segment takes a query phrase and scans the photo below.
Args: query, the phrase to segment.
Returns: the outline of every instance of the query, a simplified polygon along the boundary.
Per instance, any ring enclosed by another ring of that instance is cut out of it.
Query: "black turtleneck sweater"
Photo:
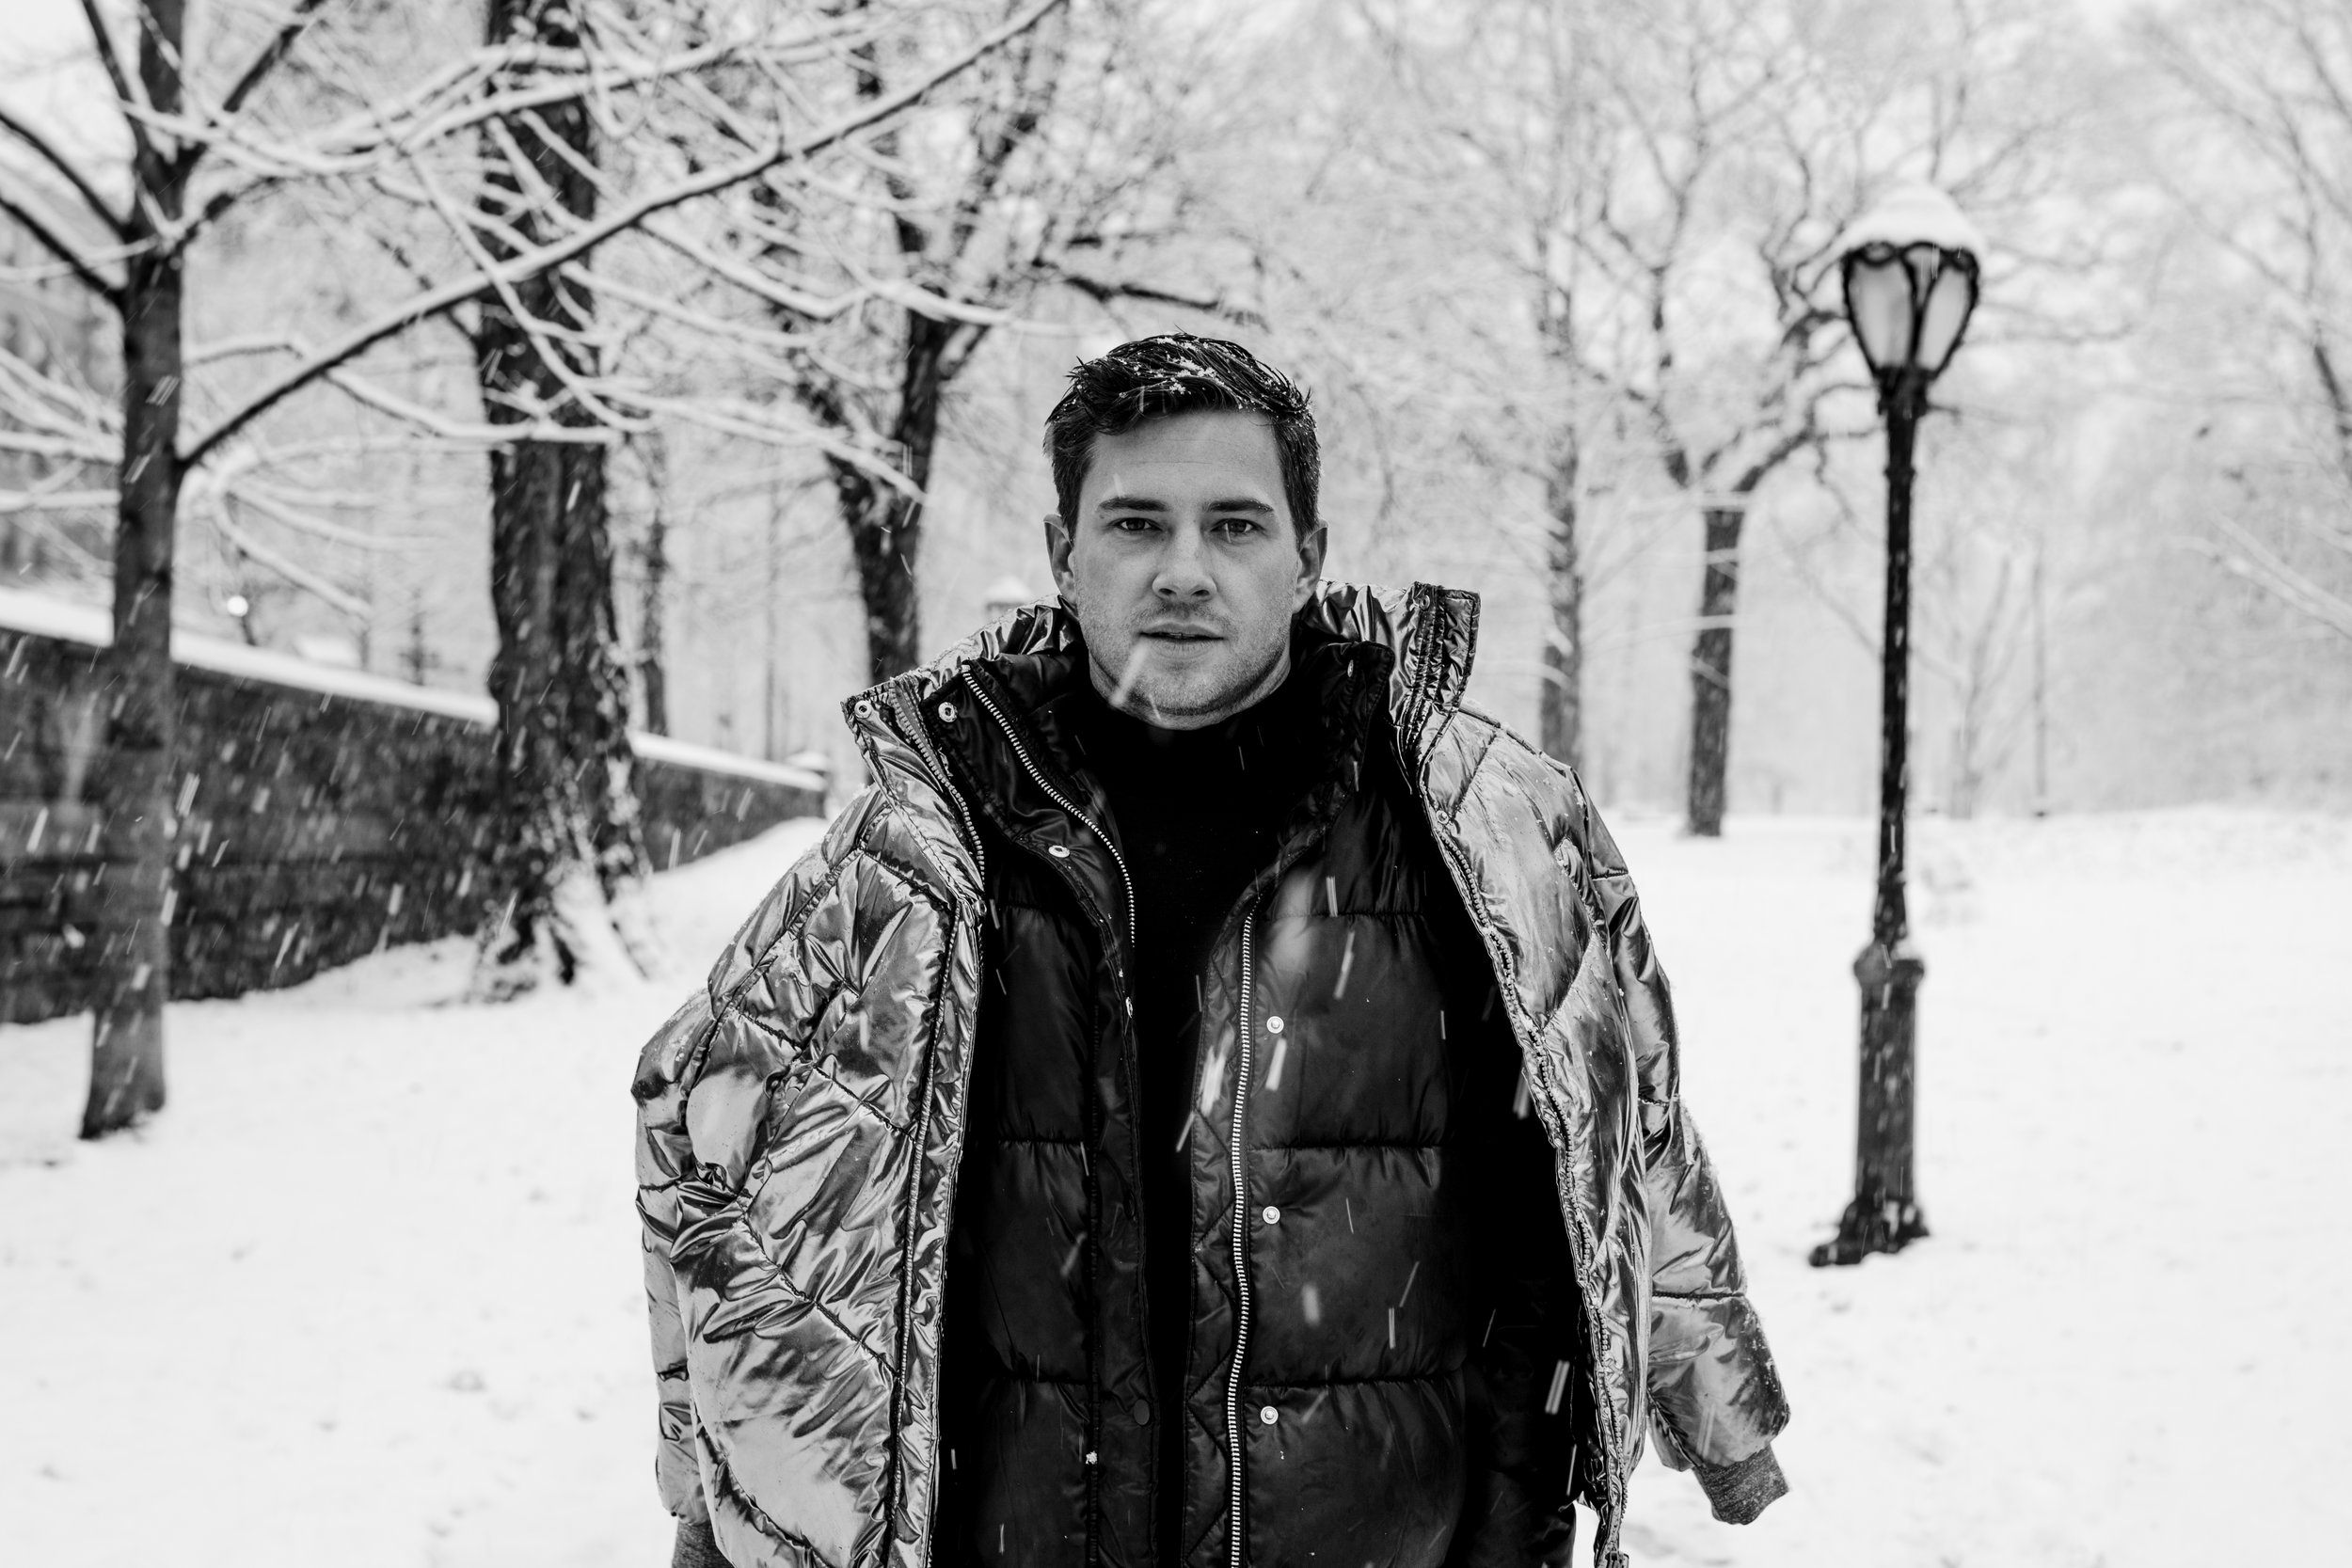
[[[1113,708],[1089,686],[1073,708],[1073,736],[1087,766],[1107,796],[1136,901],[1136,943],[1132,978],[1138,1050],[1138,1108],[1151,1354],[1161,1416],[1158,1444],[1162,1520],[1172,1526],[1182,1451],[1181,1387],[1189,1314],[1190,1181],[1181,1146],[1195,1094],[1202,966],[1227,916],[1256,874],[1273,863],[1286,818],[1314,775],[1312,748],[1323,732],[1302,681],[1293,679],[1248,709],[1204,728],[1181,731],[1156,727]]]

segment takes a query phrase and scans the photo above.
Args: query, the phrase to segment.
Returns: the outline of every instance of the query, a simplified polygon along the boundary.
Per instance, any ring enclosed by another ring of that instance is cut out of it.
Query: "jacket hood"
[[[1385,647],[1394,656],[1389,696],[1399,737],[1414,736],[1426,717],[1449,710],[1460,701],[1473,662],[1480,605],[1477,594],[1422,582],[1404,589],[1322,582],[1294,617],[1294,623],[1338,641],[1369,642]],[[844,715],[853,733],[887,739],[888,696],[894,691],[918,705],[976,663],[990,663],[1016,657],[1077,652],[1084,644],[1076,615],[1058,598],[1017,607],[922,666],[853,695],[844,702]]]

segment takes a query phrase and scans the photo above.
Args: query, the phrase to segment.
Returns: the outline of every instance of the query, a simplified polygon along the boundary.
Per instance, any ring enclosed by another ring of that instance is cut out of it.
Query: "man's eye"
[[[1157,526],[1156,520],[1148,516],[1135,515],[1111,518],[1110,526],[1117,531],[1129,533],[1156,530]]]
[[[1235,516],[1219,519],[1216,524],[1216,528],[1235,537],[1240,537],[1258,531],[1259,525],[1254,519]]]

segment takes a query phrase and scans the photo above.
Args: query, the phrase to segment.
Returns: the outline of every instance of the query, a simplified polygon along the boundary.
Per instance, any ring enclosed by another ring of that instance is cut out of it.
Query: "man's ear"
[[[1058,594],[1066,601],[1074,600],[1074,580],[1072,575],[1070,561],[1073,535],[1057,513],[1048,513],[1043,518],[1049,569]]]
[[[1311,594],[1323,572],[1327,544],[1327,533],[1325,527],[1319,525],[1301,539],[1298,548],[1299,562],[1298,574],[1294,585],[1294,607],[1303,606]]]

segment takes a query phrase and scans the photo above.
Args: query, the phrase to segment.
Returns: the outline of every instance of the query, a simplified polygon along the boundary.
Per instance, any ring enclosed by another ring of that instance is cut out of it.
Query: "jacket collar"
[[[1473,661],[1480,606],[1475,593],[1420,582],[1406,590],[1322,582],[1295,616],[1295,624],[1338,641],[1368,642],[1388,648],[1394,660],[1389,689],[1390,707],[1400,747],[1418,753],[1424,727],[1459,703]],[[890,721],[895,712],[912,715],[974,664],[992,665],[991,673],[1018,685],[1055,680],[1057,662],[1066,667],[1084,657],[1075,616],[1057,599],[1016,608],[925,665],[855,694],[844,703],[844,718],[860,739],[893,747],[909,741]],[[1041,685],[1035,695],[1041,701],[1050,688]]]
[[[1113,813],[1099,778],[1084,760],[1077,734],[1080,711],[1095,705],[1083,642],[1075,640],[1041,652],[985,655],[964,659],[929,699],[906,705],[922,746],[939,759],[932,775],[1012,843],[1051,858],[1104,927],[1135,941],[1133,892]],[[1359,785],[1369,742],[1380,727],[1396,657],[1385,643],[1343,638],[1311,621],[1294,624],[1291,668],[1278,716],[1251,721],[1312,731],[1291,737],[1305,771],[1294,780],[1299,790],[1279,831],[1285,848],[1311,838]]]

